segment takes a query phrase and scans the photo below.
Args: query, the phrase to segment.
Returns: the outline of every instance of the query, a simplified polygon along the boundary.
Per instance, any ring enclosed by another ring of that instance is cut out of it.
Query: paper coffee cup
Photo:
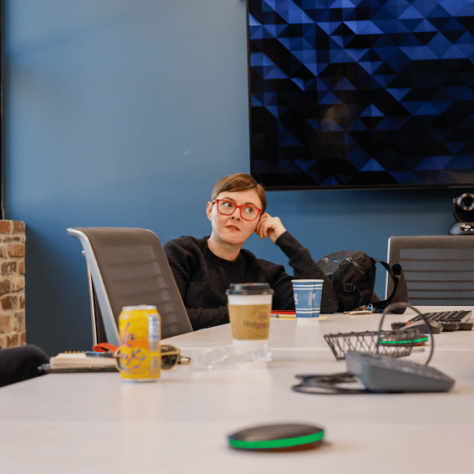
[[[233,340],[236,345],[243,348],[255,349],[264,346],[268,344],[271,311],[273,291],[270,287],[268,283],[245,283],[243,284],[232,284],[227,291],[229,315],[232,331]]]
[[[300,280],[292,280],[296,314],[298,320],[315,321],[319,320],[322,291],[324,281],[317,279],[302,279]]]

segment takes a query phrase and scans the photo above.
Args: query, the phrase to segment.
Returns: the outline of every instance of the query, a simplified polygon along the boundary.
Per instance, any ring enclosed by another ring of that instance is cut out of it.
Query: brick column
[[[26,344],[25,310],[25,223],[17,221],[0,220],[0,346],[3,348],[22,345]]]

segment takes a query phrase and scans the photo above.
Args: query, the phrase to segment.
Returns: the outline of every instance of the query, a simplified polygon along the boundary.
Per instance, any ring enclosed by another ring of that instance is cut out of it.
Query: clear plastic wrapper
[[[198,370],[246,370],[260,367],[271,360],[271,353],[268,346],[250,350],[243,350],[232,345],[220,346],[212,348],[195,349],[192,351],[191,362],[193,369]]]

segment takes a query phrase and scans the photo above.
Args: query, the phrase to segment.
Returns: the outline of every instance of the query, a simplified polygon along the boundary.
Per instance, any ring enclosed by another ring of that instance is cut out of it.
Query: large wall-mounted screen
[[[429,187],[462,187],[474,185],[474,2],[470,0],[248,0],[248,41],[251,173],[269,189],[303,189]]]

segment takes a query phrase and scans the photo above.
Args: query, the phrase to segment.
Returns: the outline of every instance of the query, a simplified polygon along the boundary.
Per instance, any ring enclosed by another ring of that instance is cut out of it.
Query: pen
[[[272,315],[273,314],[279,319],[296,319],[296,312],[294,311],[283,311],[285,310],[280,311],[276,310],[277,311],[272,311]]]
[[[111,352],[100,352],[90,351],[86,351],[85,354],[89,357],[98,357],[113,358],[114,354]]]

